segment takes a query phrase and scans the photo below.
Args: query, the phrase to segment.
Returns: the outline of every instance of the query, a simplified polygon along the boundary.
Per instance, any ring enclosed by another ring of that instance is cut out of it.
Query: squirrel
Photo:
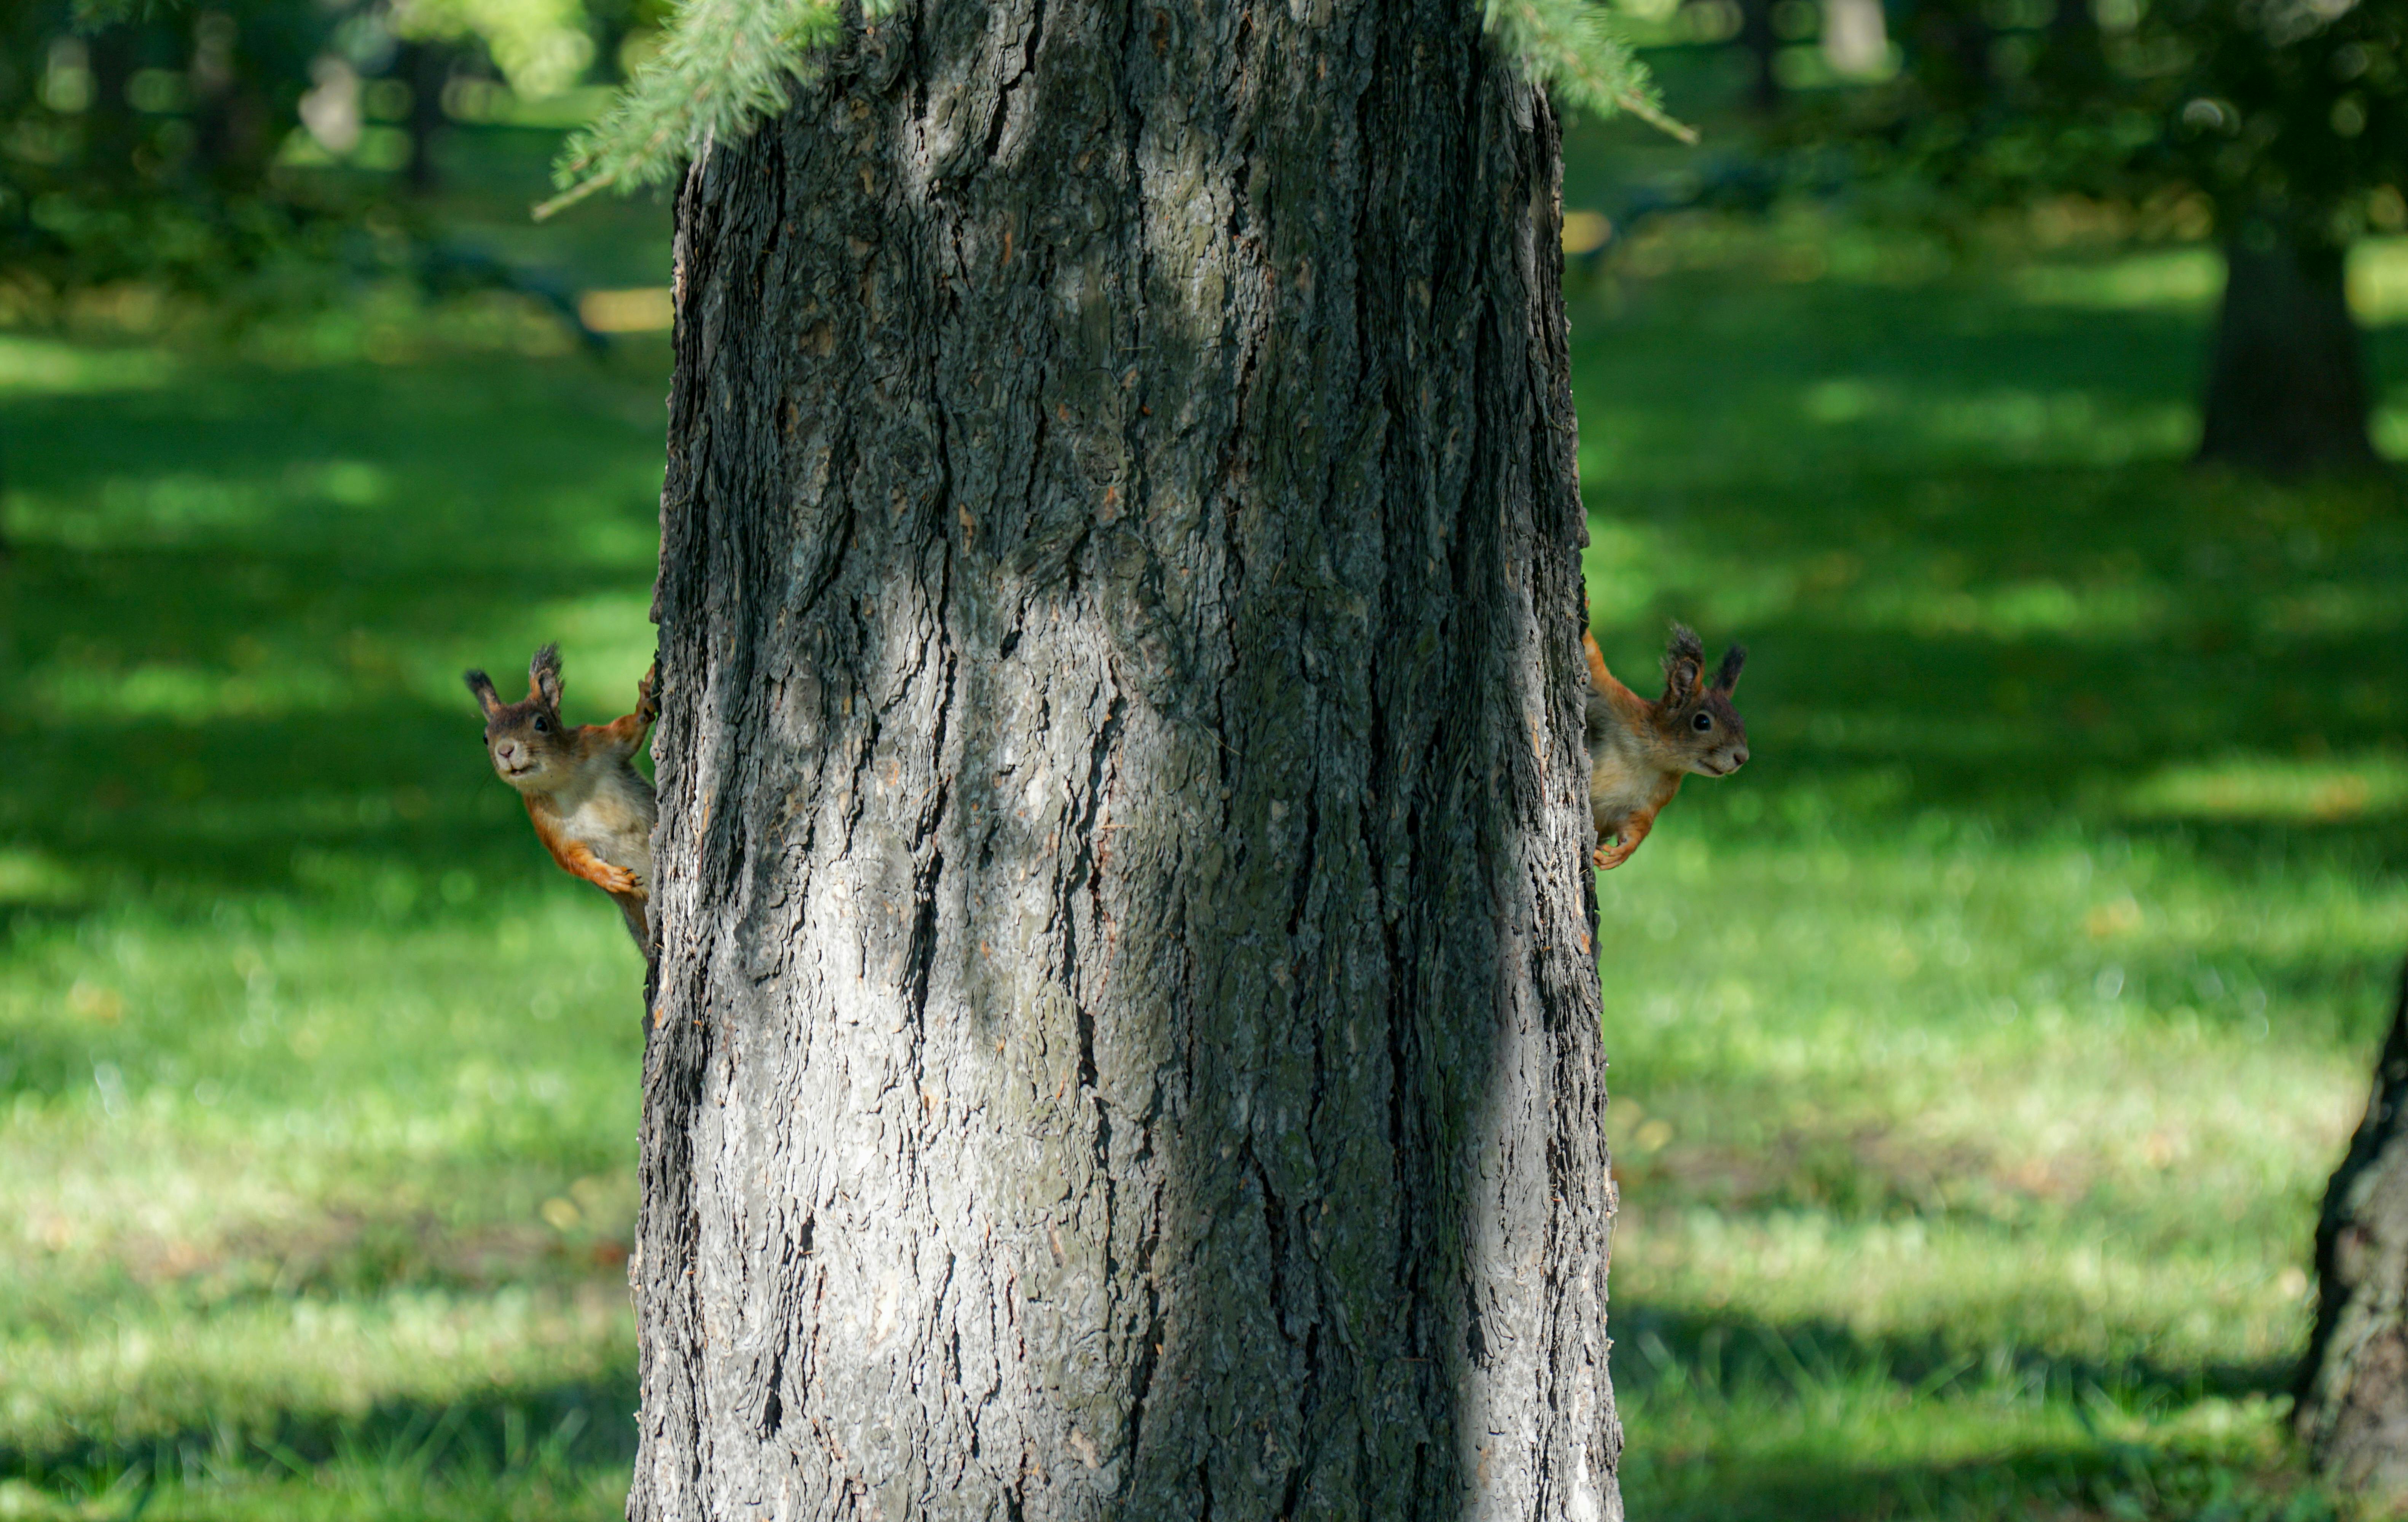
[[[484,671],[468,670],[464,678],[485,714],[484,742],[496,774],[523,796],[538,839],[563,869],[601,888],[617,903],[638,947],[650,961],[654,953],[646,910],[653,866],[650,839],[658,814],[654,787],[629,762],[658,714],[655,666],[640,680],[636,710],[606,725],[566,726],[559,716],[563,689],[558,647],[548,643],[531,659],[529,696],[518,704],[503,704]]]
[[[1586,701],[1585,740],[1591,767],[1590,800],[1598,843],[1593,858],[1596,867],[1611,869],[1628,860],[1647,835],[1658,812],[1670,802],[1689,772],[1718,778],[1736,771],[1749,757],[1743,726],[1729,700],[1746,656],[1744,646],[1730,647],[1709,686],[1704,679],[1704,647],[1695,632],[1675,622],[1663,661],[1667,683],[1662,700],[1645,701],[1610,674],[1592,633],[1583,633],[1590,686]]]

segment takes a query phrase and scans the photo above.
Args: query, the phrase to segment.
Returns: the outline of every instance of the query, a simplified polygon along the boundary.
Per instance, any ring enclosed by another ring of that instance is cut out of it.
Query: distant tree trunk
[[[137,178],[134,152],[139,141],[139,125],[128,95],[136,63],[137,33],[132,25],[119,24],[99,28],[88,42],[93,94],[84,116],[87,169],[95,181],[115,186],[126,186]]]
[[[438,184],[438,171],[434,155],[437,142],[447,122],[441,97],[450,77],[452,51],[446,45],[426,41],[405,41],[396,48],[393,74],[409,87],[409,105],[403,122],[410,149],[404,180],[413,193],[431,193]]]
[[[2344,1489],[2408,1498],[2408,970],[2404,970],[2401,995],[2376,1068],[2368,1110],[2326,1192],[2315,1243],[2319,1301],[2311,1344],[2297,1378],[2297,1424],[2320,1472]]]
[[[1747,95],[1748,104],[1759,113],[1770,114],[1778,109],[1783,93],[1776,65],[1780,42],[1772,21],[1773,0],[1739,0],[1741,22],[1737,41],[1747,58],[1751,71]]]
[[[701,157],[678,203],[679,312],[661,578],[660,1006],[647,1056],[637,1288],[643,1392],[634,1522],[747,1518],[1617,1519],[1620,1434],[1606,1369],[1605,1273],[1611,1215],[1581,741],[1580,508],[1560,290],[1556,129],[1544,103],[1503,68],[1460,0],[1318,0],[1294,6],[1002,0],[910,7],[850,43],[780,123]]]
[[[2258,220],[2226,242],[2228,277],[2207,381],[2200,459],[2286,477],[2318,471],[2364,470],[2378,463],[2369,433],[2368,399],[2357,327],[2344,294],[2345,248],[2287,235]]]

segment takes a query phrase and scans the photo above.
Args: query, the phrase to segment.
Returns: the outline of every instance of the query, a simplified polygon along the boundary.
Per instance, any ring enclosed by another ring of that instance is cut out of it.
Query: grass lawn
[[[2407,508],[2373,488],[2281,490],[2183,470],[2206,291],[2186,250],[1945,276],[1903,271],[1882,245],[1789,221],[1742,230],[1664,223],[1571,299],[1598,631],[1617,671],[1649,672],[1669,616],[1755,650],[1740,696],[1756,759],[1734,780],[1692,783],[1631,864],[1600,879],[1612,1131],[1624,1201],[1612,1282],[1633,1517],[2316,1516],[2280,1432],[2286,1367],[2305,1331],[2312,1213],[2363,1096],[2392,967],[2408,945]],[[610,906],[550,866],[481,756],[462,666],[514,671],[542,638],[564,641],[573,718],[621,713],[647,658],[666,347],[641,339],[594,361],[481,297],[424,334],[395,318],[227,352],[0,334],[0,445],[9,485],[0,591],[0,1518],[615,1517],[633,1445],[634,1339],[624,1284],[638,1104],[637,960]],[[609,248],[595,283],[643,284],[643,263]],[[2378,373],[2408,375],[2408,340],[2381,328]]]

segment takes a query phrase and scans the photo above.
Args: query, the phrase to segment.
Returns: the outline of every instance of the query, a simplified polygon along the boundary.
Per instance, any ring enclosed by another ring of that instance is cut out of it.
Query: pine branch
[[[837,0],[684,0],[667,26],[662,50],[638,71],[610,109],[591,128],[571,139],[554,175],[562,192],[534,209],[540,220],[607,188],[624,190],[661,182],[708,141],[739,138],[763,120],[786,108],[789,85],[814,77],[819,54],[838,37],[841,25]],[[866,0],[864,19],[874,20],[891,10],[896,0]]]
[[[840,34],[839,0],[681,0],[660,51],[636,74],[609,110],[593,127],[572,138],[554,175],[561,192],[535,208],[537,219],[547,218],[605,189],[627,190],[661,182],[709,142],[737,139],[787,106],[789,86],[814,77],[820,53]],[[1644,66],[1607,28],[1601,7],[1588,0],[1486,0],[1485,23],[1521,65],[1566,107],[1606,116],[1627,111],[1687,144],[1697,141],[1697,132],[1666,115]],[[863,18],[872,21],[892,10],[898,0],[864,0]]]
[[[1625,111],[1687,145],[1698,141],[1696,130],[1666,115],[1648,70],[1607,27],[1602,7],[1586,0],[1487,0],[1484,21],[1530,76],[1547,86],[1556,105],[1603,117]]]

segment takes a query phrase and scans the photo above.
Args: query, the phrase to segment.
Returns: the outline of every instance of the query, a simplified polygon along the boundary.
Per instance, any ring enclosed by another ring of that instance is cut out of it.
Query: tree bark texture
[[[637,1287],[644,1389],[634,1522],[785,1518],[1608,1518],[1621,1515],[1604,1310],[1611,1216],[1583,751],[1579,504],[1561,300],[1556,130],[1545,104],[1492,52],[1461,0],[999,0],[906,9],[851,40],[779,122],[703,154],[680,192],[677,350],[660,588],[660,1002],[647,1056]]]
[[[2358,331],[2345,293],[2345,248],[2292,235],[2258,220],[2226,243],[2228,277],[2207,380],[2200,458],[2276,477],[2373,468],[2379,462],[2369,434],[2369,404]]]
[[[2297,1378],[2297,1424],[2320,1472],[2343,1488],[2408,1498],[2408,969],[2403,969],[2401,995],[2377,1064],[2367,1112],[2327,1190],[2315,1237],[2319,1308],[2310,1344]]]

